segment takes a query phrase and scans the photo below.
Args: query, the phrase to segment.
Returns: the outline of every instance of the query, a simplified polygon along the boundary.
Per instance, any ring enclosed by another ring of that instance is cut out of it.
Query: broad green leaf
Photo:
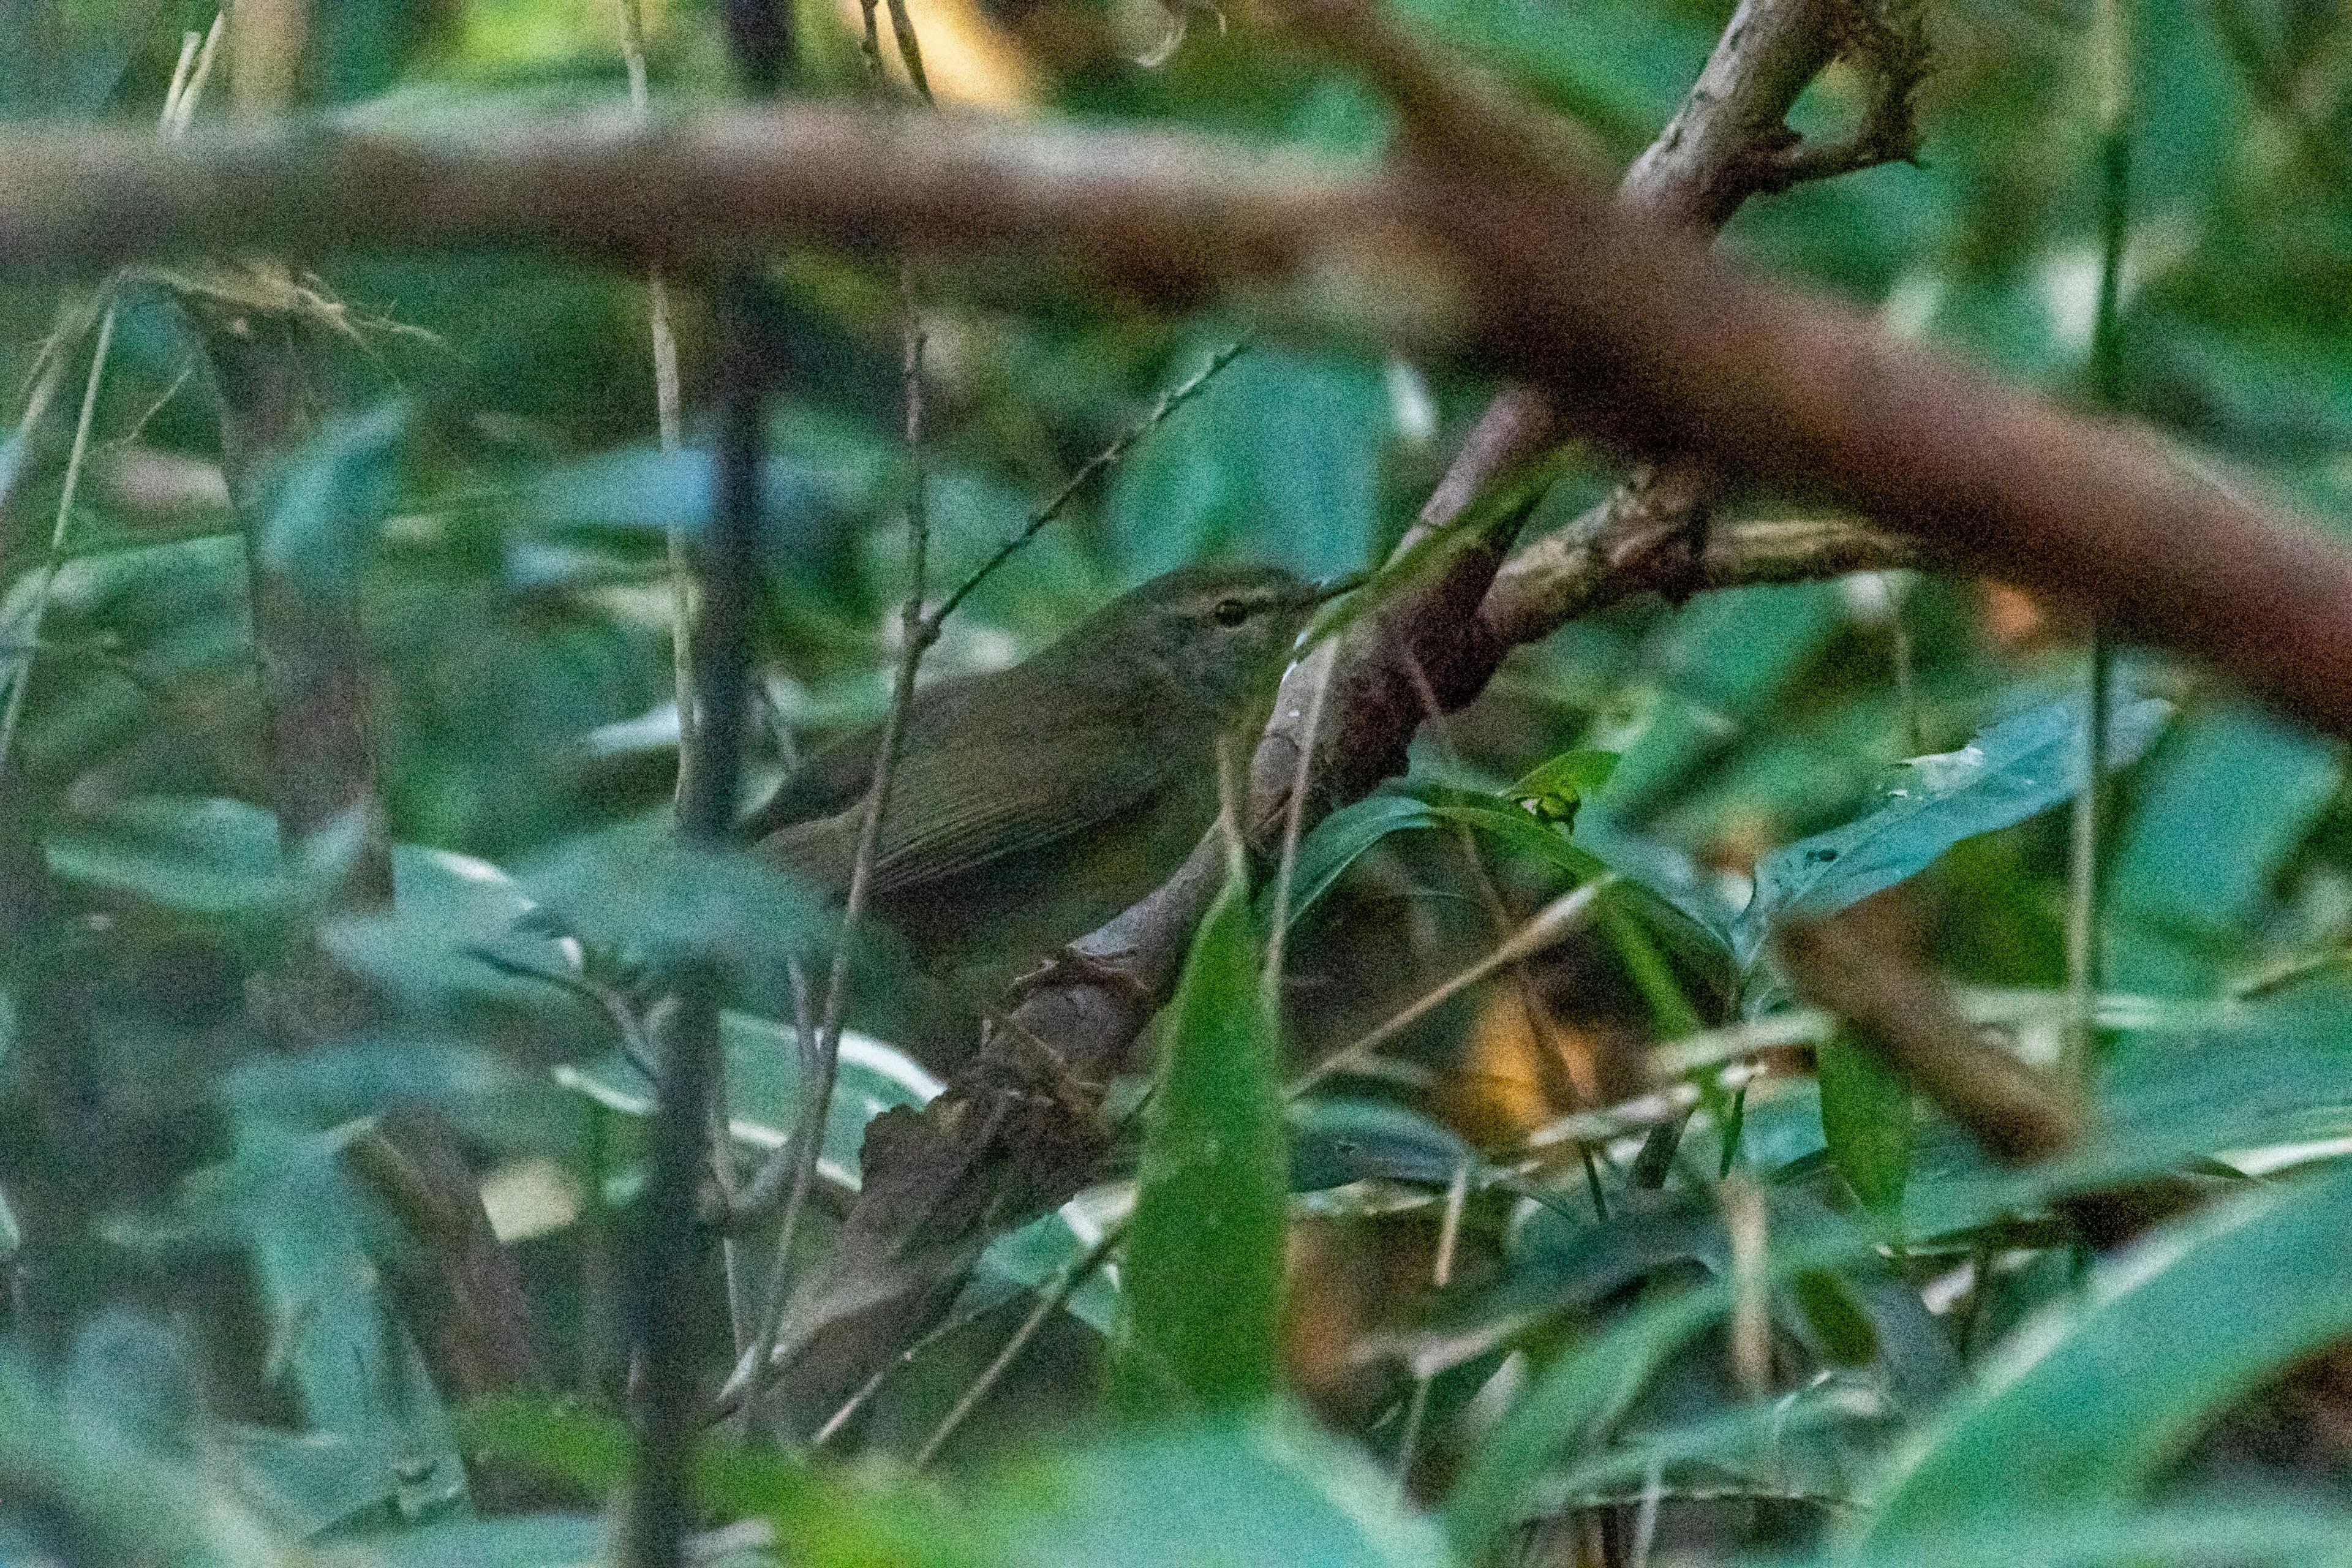
[[[770,863],[744,850],[696,847],[634,826],[578,840],[527,867],[519,879],[527,894],[584,942],[632,963],[670,965],[685,963],[721,963],[755,989],[774,981],[772,994],[783,994],[782,971],[788,957],[811,953],[830,928],[831,917],[820,899]]]
[[[1129,1319],[1115,1373],[1117,1404],[1135,1417],[1164,1416],[1184,1408],[1225,1412],[1262,1405],[1276,1390],[1288,1191],[1276,1022],[1262,986],[1262,953],[1245,884],[1237,868],[1195,937],[1171,1008],[1160,1079],[1142,1155],[1124,1267]]]
[[[1444,1188],[1464,1166],[1482,1171],[1486,1163],[1457,1133],[1412,1109],[1388,1101],[1316,1098],[1294,1103],[1288,1112],[1292,1191],[1311,1192],[1370,1178]]]
[[[2082,1299],[2058,1301],[2011,1340],[2008,1348],[1895,1465],[1874,1510],[1850,1531],[1857,1544],[1878,1548],[2021,1514],[2110,1508],[2137,1494],[2203,1426],[2263,1382],[2352,1331],[2352,1295],[2342,1288],[2352,1268],[2352,1166],[2243,1195],[2145,1239],[2101,1266]]]
[[[48,867],[58,877],[136,896],[166,909],[210,917],[269,910],[284,897],[283,866],[275,816],[240,801],[194,797],[145,797],[114,803],[100,813],[60,822],[44,845]]]
[[[614,1561],[612,1522],[601,1515],[542,1513],[497,1519],[463,1521],[358,1536],[350,1542],[352,1568],[601,1568]],[[339,1553],[322,1559],[329,1568],[339,1568],[348,1559]],[[752,1560],[725,1559],[730,1565]]]
[[[1914,1126],[1912,1097],[1908,1084],[1864,1047],[1840,1034],[1816,1047],[1822,1130],[1831,1159],[1864,1204],[1899,1232],[1901,1205],[1911,1161]]]
[[[346,594],[355,588],[374,535],[394,502],[400,449],[408,420],[406,405],[397,402],[329,422],[271,478],[257,549],[266,569],[284,575],[301,592],[323,595]]]
[[[1727,1289],[1717,1282],[1643,1307],[1545,1369],[1473,1454],[1446,1506],[1447,1527],[1456,1550],[1465,1559],[1475,1560],[1520,1518],[1534,1484],[1563,1454],[1589,1438],[1637,1397],[1661,1366],[1719,1318],[1730,1304]]]
[[[814,1468],[773,1448],[742,1448],[706,1436],[694,1454],[691,1485],[704,1510],[725,1519],[764,1518],[774,1523],[788,1562],[824,1568],[981,1568],[1006,1562],[967,1510],[954,1508],[933,1489],[899,1470],[878,1467],[863,1472]],[[592,1492],[613,1495],[625,1483],[631,1455],[630,1431],[620,1418],[510,1397],[488,1400],[465,1411],[461,1423],[469,1449],[542,1470]]]
[[[2063,700],[2032,709],[1986,729],[1961,751],[1914,759],[1877,808],[1853,823],[1776,849],[1758,863],[1755,895],[1735,927],[1736,953],[1743,966],[1754,963],[1775,924],[1787,919],[1821,919],[1922,871],[1948,847],[1965,838],[2013,825],[2072,796],[2080,783],[2086,725],[2081,702]],[[2118,702],[2111,714],[2107,757],[2112,767],[2126,767],[2147,749],[2172,709],[2158,699]]]
[[[1745,1558],[1744,1568],[1820,1568],[1825,1562],[1842,1568],[2341,1568],[2352,1563],[2352,1512],[2283,1498],[2272,1502],[2236,1500],[2190,1500],[2130,1512],[2076,1510],[2055,1513],[2023,1510],[1955,1524],[1932,1534],[1796,1558]]]
[[[1330,576],[1360,567],[1373,552],[1380,519],[1378,478],[1391,424],[1389,401],[1376,365],[1260,346],[1241,357],[1139,448],[1112,478],[1108,508],[1131,574],[1139,579],[1244,544],[1308,577]],[[1200,354],[1178,356],[1179,364],[1197,364]]]
[[[1392,832],[1434,826],[1433,816],[1424,803],[1407,795],[1380,792],[1330,814],[1309,833],[1298,847],[1287,914],[1294,926],[1338,881],[1349,866]]]
[[[759,1157],[773,1152],[787,1142],[802,1113],[804,1079],[801,1048],[791,1026],[729,1010],[720,1018],[730,1133],[746,1152]],[[926,1068],[892,1046],[855,1030],[842,1033],[835,1086],[819,1152],[818,1177],[844,1191],[856,1192],[860,1181],[860,1153],[866,1123],[891,1107],[920,1108],[940,1092],[942,1086]],[[557,1084],[634,1119],[651,1115],[655,1091],[637,1067],[616,1050],[585,1065],[559,1067],[555,1073]]]
[[[2341,771],[2336,745],[2243,703],[2224,703],[2192,711],[2149,758],[2115,850],[2107,898],[2119,929],[2111,942],[2111,981],[2121,988],[2177,994],[2211,990],[2231,939],[2243,942],[2245,927],[2258,916],[2273,878],[2337,790]]]
[[[1255,1420],[1138,1433],[1020,1467],[992,1487],[983,1500],[1007,1558],[1029,1568],[1097,1568],[1109,1563],[1151,1568],[1443,1568],[1449,1560],[1436,1527],[1399,1502],[1393,1480],[1373,1470],[1360,1450],[1315,1428],[1302,1418],[1278,1410]]]

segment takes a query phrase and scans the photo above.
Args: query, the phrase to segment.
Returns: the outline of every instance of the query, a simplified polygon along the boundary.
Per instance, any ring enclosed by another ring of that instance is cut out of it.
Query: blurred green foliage
[[[2029,1054],[2055,1043],[2067,889],[2063,814],[2081,753],[2080,628],[1969,581],[1903,574],[1620,605],[1517,653],[1480,703],[1420,738],[1412,776],[1328,819],[1301,847],[1279,1008],[1257,986],[1266,900],[1231,891],[1163,1030],[1139,1162],[1059,1214],[995,1241],[950,1320],[821,1454],[714,1443],[702,1466],[712,1562],[2341,1562],[2352,1538],[2340,1394],[2306,1359],[2351,1331],[2344,1157],[2352,1131],[2352,802],[2338,748],[2252,706],[2202,670],[2126,658],[2108,875],[2095,1137],[2063,1161],[2005,1171],[1825,1030],[1790,1039],[1743,1088],[1696,1072],[1694,1130],[1662,1188],[1633,1179],[1638,1117],[1609,1135],[1530,1144],[1557,1118],[1634,1097],[1641,1047],[1698,1026],[1786,1026],[1771,923],[1904,882],[1919,897],[1933,958]],[[14,414],[52,375],[47,413],[0,444],[0,1561],[573,1564],[608,1550],[605,1504],[625,1452],[615,1315],[650,1096],[645,1069],[679,963],[727,965],[725,1117],[740,1173],[772,1156],[809,1094],[785,972],[822,963],[829,915],[771,871],[733,856],[687,856],[667,836],[676,747],[665,530],[705,524],[714,327],[678,289],[688,452],[656,443],[645,280],[530,256],[345,258],[303,281],[332,318],[307,350],[306,395],[326,434],[241,538],[225,490],[217,405],[174,281],[0,279],[0,358]],[[2352,16],[2323,0],[2131,0],[2132,207],[2121,296],[2125,408],[2187,462],[2352,519]],[[2097,70],[2090,0],[1937,0],[1921,156],[1754,203],[1726,246],[2071,404],[2088,400],[2098,300]],[[1475,375],[1311,343],[1257,342],[992,579],[949,625],[927,668],[998,668],[1046,644],[1122,586],[1209,556],[1280,563],[1307,575],[1387,555],[1492,387]],[[894,268],[780,257],[791,371],[770,429],[755,788],[817,741],[871,720],[885,701],[902,569],[898,282]],[[1244,324],[1212,308],[1181,320],[919,268],[936,584],[957,581]],[[1163,65],[1138,64],[1168,19],[1128,0],[911,1],[935,78],[1000,108],[1212,132],[1369,159],[1389,150],[1396,117],[1368,82],[1197,14]],[[590,0],[333,0],[307,17],[295,91],[303,105],[389,122],[495,125],[502,116],[625,101],[617,6]],[[251,563],[350,586],[396,897],[390,910],[337,909],[355,839],[280,849],[248,588]],[[1396,13],[1630,158],[1688,89],[1729,8],[1721,0],[1405,0]],[[387,1111],[429,1108],[454,1131],[517,1269],[538,1379],[494,1406],[457,1385],[402,1281],[434,1243],[347,1156]],[[152,121],[206,0],[0,0],[0,116]],[[887,942],[862,962],[800,1268],[831,1247],[867,1121],[939,1091],[900,1049],[912,1006]],[[1289,1109],[1284,1065],[1344,1047],[1570,887],[1613,875],[1591,929],[1448,1005]],[[905,1467],[1042,1292],[1134,1204],[1133,1248],[1059,1309],[943,1455],[946,1480]],[[716,0],[646,9],[654,100],[665,110],[732,93]],[[2073,1195],[2168,1176],[2204,1209],[2112,1258],[2093,1256],[2063,1221]],[[364,1022],[291,1049],[275,987],[319,952],[362,978]],[[799,6],[804,91],[860,90],[852,17]],[[1562,526],[1619,477],[1571,451],[1527,528]],[[729,1283],[717,1264],[677,1310],[696,1315],[714,1384],[730,1358]],[[95,322],[115,310],[89,441],[51,558]],[[1163,1420],[1104,1419],[1108,1368],[1148,1358]],[[1769,1395],[1731,1372],[1723,1325],[1760,1303]],[[1864,84],[1844,66],[1813,86],[1792,119],[1832,134]],[[1727,1168],[1760,1193],[1761,1237],[1730,1236],[1717,1198]],[[541,1489],[499,1518],[497,1466]],[[765,1277],[771,1242],[730,1248],[737,1277]],[[1736,497],[1735,509],[1793,510],[1805,497]]]

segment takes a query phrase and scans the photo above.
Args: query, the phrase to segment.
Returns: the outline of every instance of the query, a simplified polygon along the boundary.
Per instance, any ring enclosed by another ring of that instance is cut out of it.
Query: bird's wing
[[[1135,745],[1132,734],[1121,734],[1090,746],[1030,749],[1026,755],[1011,744],[992,756],[948,758],[934,754],[903,759],[874,863],[877,892],[947,878],[1093,827],[1147,800],[1166,782],[1173,759],[1153,747]],[[1034,764],[1040,757],[1088,755],[1084,779]]]

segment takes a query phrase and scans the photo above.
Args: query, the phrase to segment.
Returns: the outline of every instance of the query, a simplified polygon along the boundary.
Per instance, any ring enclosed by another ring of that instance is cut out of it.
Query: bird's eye
[[[1248,605],[1240,598],[1226,598],[1218,602],[1212,610],[1213,617],[1219,626],[1228,627],[1238,626],[1247,619],[1250,612]]]

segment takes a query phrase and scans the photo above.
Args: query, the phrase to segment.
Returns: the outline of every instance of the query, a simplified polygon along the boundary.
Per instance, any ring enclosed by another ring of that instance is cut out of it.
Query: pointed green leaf
[[[1873,1548],[2012,1516],[2112,1505],[2141,1490],[2204,1425],[2269,1378],[2352,1331],[2352,1166],[2308,1181],[2250,1194],[2148,1238],[2101,1267],[2085,1295],[2058,1302],[2011,1339],[2008,1354],[1983,1369],[1971,1389],[1918,1439],[1881,1490],[1880,1505],[1853,1530],[1857,1543]]]
[[[1288,1181],[1276,1022],[1261,983],[1261,950],[1245,886],[1236,873],[1196,935],[1171,1010],[1171,1026],[1139,1172],[1137,1205],[1123,1268],[1129,1315],[1116,1376],[1116,1400],[1130,1415],[1163,1414],[1185,1407],[1223,1411],[1258,1405],[1276,1388]]]

